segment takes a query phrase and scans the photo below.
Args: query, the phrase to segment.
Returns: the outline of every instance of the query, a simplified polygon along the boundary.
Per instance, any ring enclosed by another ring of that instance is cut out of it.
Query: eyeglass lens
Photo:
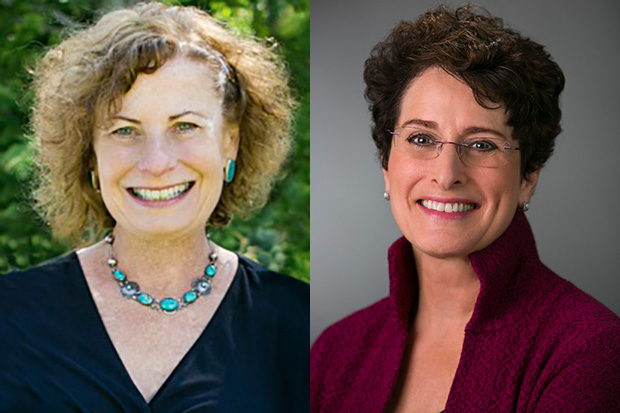
[[[467,139],[460,142],[443,141],[433,136],[422,133],[406,133],[401,131],[390,132],[393,137],[394,147],[397,151],[401,152],[414,159],[426,160],[438,157],[440,153],[447,149],[446,147],[454,146],[459,156],[464,163],[471,166],[494,167],[500,167],[506,164],[511,153],[515,152],[520,148],[514,147],[510,147],[509,143],[501,139],[488,137],[479,137]]]

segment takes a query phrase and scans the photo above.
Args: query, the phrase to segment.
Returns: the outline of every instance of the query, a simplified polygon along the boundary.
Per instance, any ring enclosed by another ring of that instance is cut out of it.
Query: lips
[[[467,212],[472,210],[476,208],[476,203],[456,202],[447,202],[447,203],[424,199],[419,201],[425,208],[436,211],[448,213],[463,212]]]
[[[195,182],[187,182],[160,189],[133,187],[128,188],[128,191],[135,197],[145,201],[168,201],[179,197],[190,190],[194,183]]]

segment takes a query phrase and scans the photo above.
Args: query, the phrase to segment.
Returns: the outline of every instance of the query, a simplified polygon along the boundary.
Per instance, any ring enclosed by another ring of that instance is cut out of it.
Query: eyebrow
[[[184,112],[168,117],[169,121],[173,121],[189,114],[193,114],[203,118],[208,119],[207,117],[198,112],[192,111],[184,111]],[[112,118],[114,120],[118,119],[127,121],[128,122],[140,125],[142,123],[138,120],[134,119],[121,115],[117,115]]]
[[[137,124],[141,124],[141,122],[137,120],[120,115],[119,115],[112,117],[112,120],[124,120],[128,122]]]
[[[198,112],[189,110],[191,111],[186,111],[176,115],[170,116],[169,119],[171,121],[175,120],[186,115],[191,114],[207,119],[207,117]]]
[[[506,136],[500,132],[494,129],[474,126],[466,128],[463,132],[461,136],[466,136],[481,133],[487,133],[495,135],[505,140],[509,140]],[[410,119],[400,127],[405,127],[413,125],[419,125],[425,127],[429,129],[438,130],[438,126],[437,122],[418,119]]]
[[[430,129],[438,129],[438,126],[436,122],[432,121],[427,121],[419,119],[410,119],[401,126],[401,127],[405,127],[413,125],[420,125]]]

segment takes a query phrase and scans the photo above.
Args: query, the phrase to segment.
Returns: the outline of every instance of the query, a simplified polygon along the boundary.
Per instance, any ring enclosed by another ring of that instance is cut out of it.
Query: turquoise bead
[[[198,296],[196,292],[194,291],[187,291],[184,296],[184,300],[186,303],[190,303],[194,302],[197,298]]]
[[[177,300],[173,298],[167,297],[160,302],[160,308],[165,312],[171,313],[176,311],[179,307],[179,304]]]
[[[205,274],[209,277],[214,277],[216,273],[216,268],[214,264],[210,264],[206,267],[205,272]]]
[[[119,270],[115,270],[113,273],[116,280],[119,281],[125,281],[126,277],[126,276],[123,272]]]
[[[138,297],[138,301],[142,304],[148,306],[152,304],[153,302],[153,297],[148,294],[144,293],[141,293]]]

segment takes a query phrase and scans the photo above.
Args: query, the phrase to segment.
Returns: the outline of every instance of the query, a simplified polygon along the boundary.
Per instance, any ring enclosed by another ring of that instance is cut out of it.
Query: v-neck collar
[[[196,348],[200,347],[202,342],[208,337],[209,333],[220,320],[225,309],[233,304],[235,292],[238,288],[241,281],[242,265],[243,258],[237,254],[238,265],[234,276],[225,294],[211,318],[197,338],[163,382],[149,402],[146,400],[131,377],[108,333],[87,281],[76,251],[70,252],[70,258],[78,273],[80,286],[84,292],[84,297],[89,304],[87,309],[81,308],[80,310],[89,312],[89,319],[93,320],[92,326],[95,326],[99,336],[95,341],[107,347],[103,350],[112,354],[118,371],[122,371],[123,377],[118,379],[127,383],[135,397],[142,402],[144,408],[149,411],[156,406],[165,393],[170,383],[177,376],[177,372],[183,368],[190,358],[195,357]]]

